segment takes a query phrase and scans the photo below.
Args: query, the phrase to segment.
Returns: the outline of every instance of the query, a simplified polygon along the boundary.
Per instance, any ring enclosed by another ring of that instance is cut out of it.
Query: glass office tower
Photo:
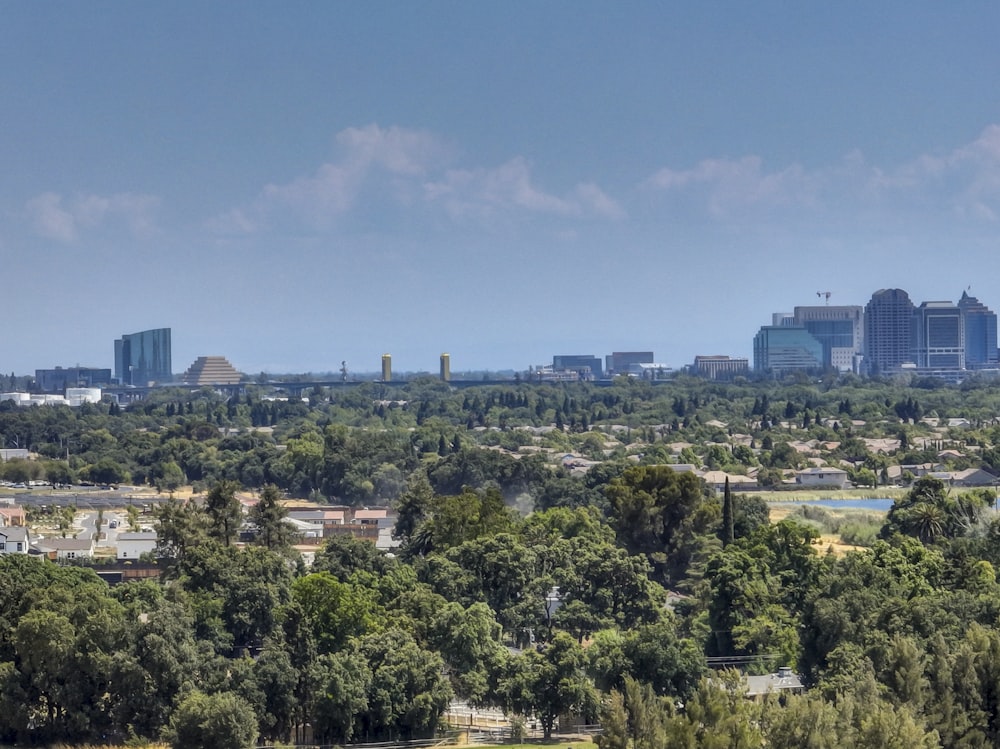
[[[145,387],[153,383],[163,383],[172,381],[171,342],[171,331],[168,327],[124,335],[115,341],[115,376],[120,384]]]

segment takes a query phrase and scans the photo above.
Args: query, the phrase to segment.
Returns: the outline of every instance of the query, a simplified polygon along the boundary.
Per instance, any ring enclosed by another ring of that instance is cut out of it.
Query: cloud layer
[[[661,220],[638,217],[631,204],[652,198],[655,215],[669,221],[672,216],[718,223],[834,216],[891,219],[936,216],[975,222],[1000,220],[1000,125],[990,125],[974,140],[942,154],[922,154],[892,168],[872,164],[859,152],[849,153],[839,162],[815,169],[796,164],[770,167],[760,155],[750,154],[737,158],[706,158],[685,169],[664,165],[621,196],[614,196],[594,181],[581,181],[559,191],[547,188],[529,159],[519,155],[493,166],[459,164],[456,148],[428,131],[371,125],[346,129],[335,135],[335,158],[288,182],[264,184],[253,200],[208,220],[208,228],[217,235],[257,235],[280,227],[317,234],[334,230],[351,214],[368,212],[388,227],[401,214],[436,216],[462,225],[491,224],[529,219],[549,220],[551,236],[575,236],[583,222]],[[36,235],[68,244],[93,231],[122,228],[139,237],[153,232],[160,199],[151,195],[135,193],[65,195],[46,191],[25,202],[23,215]]]
[[[239,207],[211,221],[213,228],[225,233],[252,233],[291,218],[315,230],[327,229],[358,206],[363,196],[392,209],[441,209],[454,220],[491,219],[505,215],[523,214],[575,218],[621,219],[626,214],[619,204],[593,183],[581,183],[561,196],[538,186],[531,164],[521,156],[495,167],[453,168],[453,149],[431,134],[397,127],[383,128],[375,124],[360,128],[349,128],[336,135],[339,159],[321,165],[313,173],[287,183],[266,185],[251,205]]]
[[[661,168],[644,181],[644,187],[669,198],[691,200],[711,217],[719,220],[740,219],[755,215],[773,215],[787,209],[821,212],[887,212],[898,215],[931,211],[961,217],[996,221],[1000,215],[1000,125],[991,125],[982,131],[978,138],[943,155],[922,154],[898,166],[886,168],[870,164],[860,152],[851,153],[838,163],[810,170],[798,164],[768,170],[759,156],[750,155],[737,159],[705,159],[688,169]]]
[[[68,199],[56,192],[45,192],[27,201],[25,208],[25,214],[34,231],[42,237],[63,242],[72,242],[78,239],[83,232],[110,226],[123,226],[135,236],[147,235],[154,229],[154,215],[160,200],[152,195],[122,193],[105,196],[93,194],[79,195]]]

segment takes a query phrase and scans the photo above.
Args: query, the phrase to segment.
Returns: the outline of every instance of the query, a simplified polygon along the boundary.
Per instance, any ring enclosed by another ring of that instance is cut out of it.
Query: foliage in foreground
[[[275,489],[266,489],[252,517],[259,536],[253,545],[236,544],[239,510],[232,477],[210,484],[204,505],[167,502],[156,512],[168,584],[132,583],[110,591],[91,571],[10,555],[0,561],[0,740],[42,742],[171,740],[187,747],[192,734],[226,733],[228,716],[242,715],[239,742],[292,740],[310,723],[318,740],[329,743],[432,735],[452,696],[536,717],[548,735],[564,713],[605,722],[607,747],[692,746],[995,746],[1000,744],[1000,589],[996,577],[1000,532],[982,494],[950,491],[936,479],[921,477],[895,505],[870,547],[838,558],[817,553],[815,526],[792,519],[769,525],[766,502],[738,495],[720,503],[694,476],[660,466],[611,459],[578,480],[527,457],[521,460],[439,439],[413,442],[401,462],[369,472],[372,449],[396,450],[396,437],[299,424],[274,466],[294,464],[299,486],[354,486],[397,495],[402,547],[394,558],[349,538],[330,539],[307,571],[290,550]],[[736,680],[706,681],[708,657],[739,658],[759,673],[794,664],[810,686],[805,696],[754,703],[743,698]],[[537,511],[521,518],[509,502],[527,486]],[[772,442],[759,456],[770,463],[795,457]],[[151,455],[165,446],[156,434],[138,439]],[[93,444],[110,449],[117,441],[97,433]],[[673,410],[703,409],[703,395]],[[508,398],[506,409],[531,409]],[[191,435],[216,442],[208,429]]]

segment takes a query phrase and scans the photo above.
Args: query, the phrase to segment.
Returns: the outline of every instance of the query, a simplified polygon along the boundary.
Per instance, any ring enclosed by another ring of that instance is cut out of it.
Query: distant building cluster
[[[770,324],[760,328],[753,341],[753,367],[755,371],[779,375],[798,370],[813,371],[831,370],[869,375],[890,375],[907,372],[959,382],[969,371],[998,369],[997,315],[965,291],[957,304],[950,301],[927,301],[915,306],[903,289],[882,289],[874,293],[867,305],[796,307],[792,313],[775,313]]]
[[[753,359],[720,355],[699,355],[682,371],[711,380],[729,380],[750,375],[781,376],[791,372],[847,372],[875,376],[909,373],[959,382],[971,371],[991,371],[1000,376],[996,314],[966,291],[958,301],[926,301],[915,306],[906,291],[894,288],[876,291],[866,305],[829,305],[830,292],[816,292],[827,304],[795,307],[792,312],[773,313],[770,324],[761,326],[753,340]],[[78,366],[36,370],[31,392],[16,392],[14,375],[0,401],[12,400],[18,405],[65,403],[76,406],[92,397],[93,390],[113,389],[113,398],[142,399],[145,388],[173,384],[198,387],[237,386],[246,378],[223,356],[200,356],[181,376],[172,374],[171,328],[160,328],[125,334],[114,342],[114,369]],[[656,361],[654,351],[616,351],[603,357],[592,354],[555,354],[550,364],[528,367],[527,381],[548,383],[606,381],[622,375],[655,382],[668,379],[677,372],[670,366]],[[382,354],[380,372],[372,377],[388,384],[393,381],[392,355]],[[443,382],[452,382],[451,354],[440,354],[439,377]],[[347,363],[341,362],[340,382],[348,382]],[[525,374],[509,372],[516,380]],[[455,381],[470,381],[459,375]]]
[[[529,372],[529,379],[541,382],[571,382],[610,379],[617,376],[629,376],[652,380],[664,379],[674,372],[667,364],[656,363],[653,351],[633,351],[629,352],[615,352],[605,356],[603,360],[592,354],[566,354],[553,356],[552,364],[532,367]]]
[[[121,389],[145,388],[178,382],[187,386],[236,386],[245,378],[222,356],[199,356],[184,373],[176,378],[172,371],[171,328],[160,328],[123,335],[114,341],[114,369],[78,366],[68,367],[57,366],[51,369],[36,369],[31,392],[15,392],[12,381],[10,392],[0,393],[0,402],[11,400],[18,406],[41,405],[64,405],[78,406],[86,402],[100,402],[103,389],[115,388],[121,396]]]
[[[67,405],[71,407],[78,407],[86,403],[97,403],[101,401],[103,391],[99,388],[65,388],[65,395],[40,393],[12,392],[0,393],[0,404],[11,400],[16,406],[23,407],[38,405]]]

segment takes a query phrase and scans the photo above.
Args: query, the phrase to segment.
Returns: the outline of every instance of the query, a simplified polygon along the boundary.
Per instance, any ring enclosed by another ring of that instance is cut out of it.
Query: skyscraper
[[[964,328],[964,340],[966,369],[994,368],[998,367],[997,330],[997,315],[977,299],[964,292],[957,306],[962,312]]]
[[[913,313],[912,339],[914,359],[918,368],[937,369],[965,369],[964,331],[962,311],[953,303],[948,301],[932,301],[922,303]]]
[[[822,370],[824,366],[824,356],[823,345],[812,336],[805,328],[785,325],[762,326],[754,339],[754,371],[780,374],[793,370]]]
[[[843,372],[854,371],[856,357],[863,352],[864,330],[864,316],[863,309],[860,305],[840,306],[801,306],[794,309],[793,322],[795,326],[804,327],[824,346],[824,366],[833,368]]]
[[[865,367],[868,373],[874,375],[893,372],[905,363],[912,361],[911,342],[914,306],[906,292],[900,289],[882,289],[874,293],[864,312],[864,335]]]
[[[171,328],[162,328],[124,335],[115,341],[115,378],[124,385],[146,386],[152,383],[163,383],[172,381],[171,340]]]

